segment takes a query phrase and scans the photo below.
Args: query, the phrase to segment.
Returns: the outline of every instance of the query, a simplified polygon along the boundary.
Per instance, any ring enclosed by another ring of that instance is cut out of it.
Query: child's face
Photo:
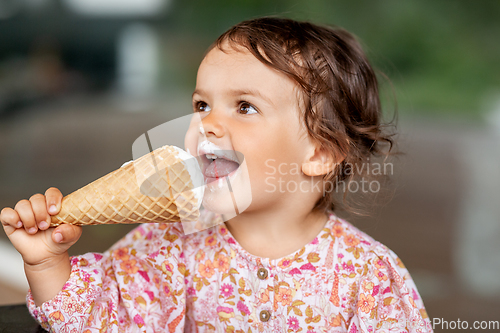
[[[306,176],[297,170],[310,153],[313,146],[301,122],[296,84],[291,79],[263,64],[244,48],[235,49],[227,46],[226,53],[217,48],[212,49],[203,60],[198,71],[195,91],[193,95],[193,107],[195,112],[199,112],[202,119],[203,129],[189,132],[186,138],[186,146],[193,155],[201,155],[205,154],[203,141],[207,140],[224,150],[236,151],[243,155],[247,165],[252,194],[252,204],[247,210],[277,207],[280,202],[285,203],[293,193],[279,191],[278,181],[299,183]],[[212,173],[207,179],[211,181]]]

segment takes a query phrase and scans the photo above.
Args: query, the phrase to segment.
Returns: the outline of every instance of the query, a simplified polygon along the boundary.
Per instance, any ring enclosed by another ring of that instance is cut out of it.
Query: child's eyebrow
[[[260,91],[252,89],[237,89],[235,90],[231,90],[230,89],[229,94],[235,96],[241,96],[248,95],[257,97],[264,100],[265,101],[270,105],[274,105],[274,104],[271,99],[261,93]]]
[[[272,106],[274,106],[274,104],[270,98],[262,94],[260,91],[252,89],[231,89],[227,91],[227,94],[231,96],[243,96],[245,95],[254,96],[262,99]],[[201,95],[206,95],[205,91],[201,89],[197,89],[193,92],[192,97],[196,94]]]

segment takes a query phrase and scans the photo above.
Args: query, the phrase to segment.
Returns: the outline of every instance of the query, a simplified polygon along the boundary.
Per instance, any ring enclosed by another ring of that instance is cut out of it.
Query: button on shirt
[[[267,270],[266,269],[261,267],[261,268],[258,269],[257,274],[257,275],[259,279],[264,280],[267,278],[268,274]]]
[[[370,332],[382,327],[387,331],[410,332],[433,332],[420,296],[410,276],[397,256],[387,248],[332,213],[325,226],[313,241],[288,256],[273,260],[252,255],[242,248],[223,223],[196,233],[184,235],[181,224],[144,224],[135,229],[104,254],[90,253],[72,258],[71,276],[61,292],[51,300],[36,308],[31,294],[27,295],[30,313],[46,328],[56,331],[95,331],[103,328],[110,332],[224,332],[242,330],[256,332],[301,331]]]

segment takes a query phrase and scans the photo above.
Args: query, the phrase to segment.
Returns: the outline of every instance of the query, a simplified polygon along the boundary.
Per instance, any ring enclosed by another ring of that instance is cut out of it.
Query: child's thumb
[[[63,224],[54,229],[52,236],[52,240],[56,243],[62,245],[67,245],[64,247],[68,248],[78,241],[82,233],[82,227],[76,226],[69,224]]]

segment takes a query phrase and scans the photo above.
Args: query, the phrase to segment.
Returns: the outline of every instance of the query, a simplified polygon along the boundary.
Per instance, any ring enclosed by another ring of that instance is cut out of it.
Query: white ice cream
[[[128,161],[122,164],[121,168],[122,168],[129,164],[133,162],[133,160],[129,160],[131,161]]]
[[[200,167],[198,163],[185,163],[186,168],[190,175],[192,182],[194,186],[199,185],[193,189],[194,195],[197,200],[197,204],[198,208],[200,207],[202,202],[205,188],[205,186],[199,186],[204,184],[204,178]],[[178,152],[178,156],[182,161],[191,160],[195,161],[195,157],[190,154],[182,149],[175,146],[171,146]]]
[[[237,163],[240,164],[240,162],[237,157],[233,150],[230,150],[224,149],[211,142],[207,140],[203,140],[205,141],[200,142],[197,148],[197,153],[198,155],[209,154],[217,155],[218,156]]]

